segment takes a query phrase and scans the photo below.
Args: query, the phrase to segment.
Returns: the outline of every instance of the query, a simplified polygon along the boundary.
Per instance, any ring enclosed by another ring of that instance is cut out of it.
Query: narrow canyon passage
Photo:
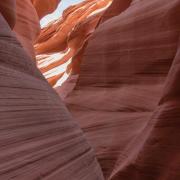
[[[180,180],[180,65],[180,0],[74,0],[5,0],[0,3],[0,146],[0,180],[112,180]]]

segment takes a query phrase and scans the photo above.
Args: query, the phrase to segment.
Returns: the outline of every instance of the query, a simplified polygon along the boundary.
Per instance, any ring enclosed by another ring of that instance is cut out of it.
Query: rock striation
[[[180,180],[180,144],[179,140],[180,136],[179,130],[180,126],[180,97],[180,87],[178,82],[180,70],[179,64],[180,56],[180,48],[179,44],[180,32],[180,1],[178,0],[142,0],[129,2],[120,0],[114,2],[104,15],[108,20],[102,23],[95,31],[89,40],[83,56],[78,80],[74,89],[65,99],[68,108],[84,131],[90,142],[95,149],[97,157],[104,173],[105,179],[112,180]],[[111,10],[114,12],[113,8],[119,10],[119,14],[115,13],[115,17],[111,17]]]
[[[29,180],[33,179],[60,180],[180,180],[180,174],[180,112],[180,24],[179,20],[180,14],[180,0],[174,0],[86,0],[78,5],[72,6],[63,13],[62,19],[52,22],[42,30],[38,39],[39,29],[39,19],[51,12],[57,7],[59,0],[44,0],[42,6],[40,0],[17,0],[17,13],[15,9],[15,0],[4,0],[0,5],[0,128],[0,179]],[[35,48],[37,56],[37,64],[43,74],[63,99],[63,102],[50,86],[37,68],[31,57],[34,57],[34,51],[31,44],[36,40]],[[18,43],[17,37],[22,43]],[[68,109],[73,117],[69,114]]]
[[[63,103],[55,92],[50,86],[37,68],[34,62],[30,57],[16,38],[9,25],[13,25],[12,18],[14,22],[15,11],[13,1],[10,0],[0,1],[0,130],[0,179],[5,180],[11,179],[16,180],[31,180],[35,179],[48,180],[69,180],[73,179],[80,180],[104,180],[103,176],[94,154],[93,150],[85,138],[83,133],[75,121],[71,117]],[[14,10],[10,12],[3,9]],[[8,8],[3,6],[8,4]]]

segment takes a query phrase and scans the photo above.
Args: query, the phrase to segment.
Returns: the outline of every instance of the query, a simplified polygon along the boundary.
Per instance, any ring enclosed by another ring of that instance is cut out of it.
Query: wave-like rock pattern
[[[69,96],[65,98],[67,106],[82,128],[96,151],[97,156],[104,173],[105,179],[112,180],[176,180],[180,179],[180,130],[180,87],[179,83],[180,67],[180,48],[179,44],[180,32],[180,0],[136,0],[124,11],[100,25],[90,38],[81,63],[80,70],[80,74],[75,88]],[[113,1],[122,6],[127,0]],[[120,10],[126,8],[119,6]]]
[[[11,16],[15,16],[14,8],[11,0],[0,1],[0,180],[7,180],[11,179],[16,180],[31,180],[35,179],[48,180],[104,180],[103,176],[92,149],[85,139],[84,135],[79,127],[72,118],[54,90],[49,85],[35,65],[32,59],[27,54],[12,32],[4,17],[8,17],[6,19],[11,26],[12,19]],[[8,2],[9,10],[13,9],[13,11],[1,14],[1,9],[6,9],[3,7],[4,2]]]
[[[103,179],[114,180],[180,180],[180,160],[179,155],[180,149],[179,134],[180,120],[180,84],[180,66],[180,24],[179,20],[180,14],[180,0],[134,0],[130,1],[124,0],[114,0],[110,8],[104,13],[105,8],[109,5],[110,1],[102,1],[103,5],[92,9],[90,5],[86,10],[86,18],[73,26],[67,20],[65,25],[59,21],[55,22],[44,31],[38,40],[39,50],[38,64],[43,72],[50,71],[47,76],[52,77],[51,81],[53,85],[61,78],[62,72],[55,76],[50,76],[52,68],[65,64],[64,68],[66,73],[70,71],[71,75],[64,88],[60,88],[59,92],[68,90],[68,96],[64,96],[64,101],[79,124],[79,127],[69,114],[61,101],[39,72],[32,60],[23,49],[23,45],[33,57],[32,51],[24,44],[20,45],[9,27],[13,28],[15,24],[15,9],[13,0],[6,0],[0,3],[0,94],[0,128],[0,179],[29,180],[33,179],[66,180],[99,180]],[[32,29],[32,22],[38,23],[36,10],[29,1],[23,5],[23,1],[17,0],[17,9],[18,13],[15,31],[23,36],[26,24],[27,24],[31,34],[24,34],[30,47],[36,37],[37,25]],[[77,18],[73,17],[81,7],[73,6],[65,12],[64,17],[71,20]],[[60,28],[66,35],[62,41],[52,44],[47,41],[60,32]],[[103,177],[92,149],[84,137],[84,133],[94,148],[104,174]],[[82,8],[86,4],[93,5],[93,1],[88,0],[81,4]],[[50,11],[58,5],[46,2],[50,5]],[[90,38],[90,35],[99,24],[101,24]],[[44,46],[46,41],[53,46]],[[73,56],[71,63],[67,60]],[[77,85],[72,89],[72,84]],[[80,130],[80,125],[85,133]],[[74,27],[72,33],[70,27]]]
[[[56,87],[61,86],[63,82],[67,79],[70,74],[79,74],[79,67],[84,48],[88,39],[92,33],[95,29],[101,17],[106,9],[111,3],[112,0],[87,0],[79,4],[72,6],[65,10],[63,14],[61,19],[53,22],[43,29],[42,30],[40,35],[35,46],[35,48],[37,55],[37,60],[38,66],[46,78],[52,86]]]

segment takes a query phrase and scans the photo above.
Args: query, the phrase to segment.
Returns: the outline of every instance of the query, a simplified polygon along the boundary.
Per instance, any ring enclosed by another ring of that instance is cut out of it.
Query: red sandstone
[[[56,0],[45,0],[43,6],[41,0],[26,0],[26,4],[21,0],[17,0],[17,7],[15,12],[15,5],[13,0],[4,0],[0,5],[0,125],[0,179],[30,180],[35,179],[64,180],[180,180],[180,85],[180,41],[180,0],[114,0],[110,6],[111,0],[87,0],[66,10],[62,18],[42,29],[39,37],[37,38],[40,30],[39,21],[43,16],[54,11],[60,1]],[[50,86],[35,65],[33,44],[36,40],[35,49],[37,56],[37,64],[41,71],[63,99],[63,102]],[[63,78],[67,79],[64,84],[60,82]]]

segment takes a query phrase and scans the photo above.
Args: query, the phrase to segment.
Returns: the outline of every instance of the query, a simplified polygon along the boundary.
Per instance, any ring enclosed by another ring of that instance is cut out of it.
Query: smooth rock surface
[[[46,15],[52,13],[57,7],[61,0],[42,0],[44,1],[40,0],[31,0],[38,14],[39,18],[40,19]]]
[[[130,5],[132,1],[133,0],[113,0],[111,6],[106,10],[101,19],[101,23],[102,23],[111,18],[118,15],[127,9]]]
[[[16,18],[16,23],[14,29],[15,34],[16,32],[16,36],[21,43],[23,48],[25,49],[29,56],[31,56],[34,60],[35,62],[35,54],[34,50],[33,45],[38,36],[40,32],[40,27],[39,18],[35,9],[31,1],[32,0],[16,0],[16,9],[17,13]]]
[[[17,10],[16,19],[16,23],[13,24],[15,24],[14,31],[15,32],[18,39],[21,42],[22,46],[31,57],[32,58],[35,60],[35,55],[34,48],[33,46],[38,37],[40,33],[40,22],[39,22],[41,18],[49,13],[53,12],[56,8],[58,4],[61,1],[57,0],[50,0],[46,1],[44,0],[42,4],[42,1],[35,0],[23,0],[25,1],[20,0],[16,0],[16,12]],[[9,7],[8,5],[5,7]],[[12,8],[11,11],[12,12],[13,12]],[[8,0],[4,1],[6,2]],[[3,7],[5,6],[4,4]]]
[[[4,17],[8,23],[11,28],[13,28],[15,24],[16,17],[15,10],[16,2],[13,0],[4,0],[3,5],[1,2],[0,5],[1,12]]]

